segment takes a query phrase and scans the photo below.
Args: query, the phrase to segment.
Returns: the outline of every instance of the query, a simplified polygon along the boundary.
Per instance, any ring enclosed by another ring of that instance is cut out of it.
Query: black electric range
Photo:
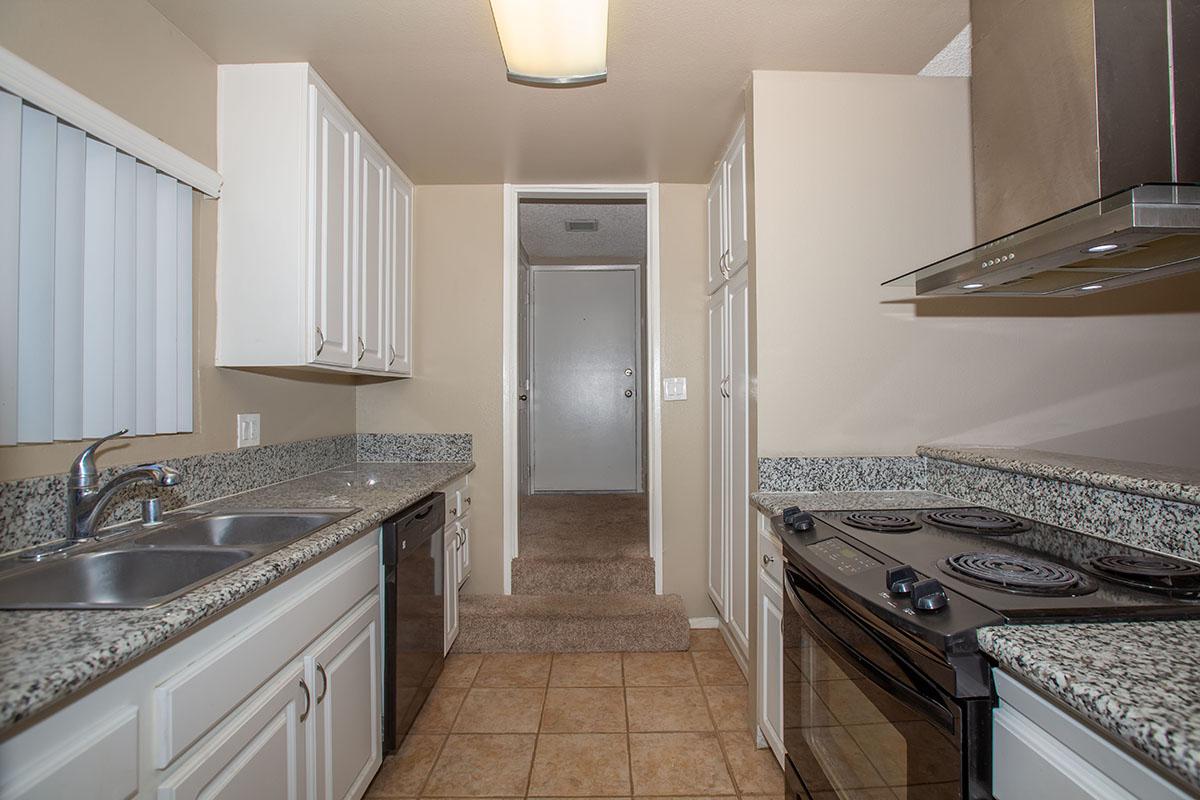
[[[786,601],[783,620],[785,657],[799,669],[805,680],[785,683],[784,739],[788,755],[789,796],[800,798],[881,787],[918,791],[929,798],[990,798],[990,714],[993,702],[989,663],[977,646],[977,629],[1000,624],[1200,618],[1200,565],[982,507],[936,509],[806,512],[794,507],[771,520],[784,545]]]

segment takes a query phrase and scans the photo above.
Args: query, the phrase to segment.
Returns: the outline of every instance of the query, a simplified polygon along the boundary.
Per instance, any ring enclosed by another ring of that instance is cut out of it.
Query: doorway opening
[[[657,372],[657,186],[506,187],[505,444],[505,593],[517,594],[661,593],[661,516]]]

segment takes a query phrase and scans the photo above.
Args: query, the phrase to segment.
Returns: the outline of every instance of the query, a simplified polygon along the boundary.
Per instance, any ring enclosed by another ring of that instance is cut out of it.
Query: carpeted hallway
[[[550,494],[522,497],[519,513],[519,556],[512,561],[512,596],[464,595],[460,600],[460,634],[454,649],[459,652],[556,652],[686,650],[688,622],[681,598],[676,595],[655,595],[655,565],[649,549],[648,503],[646,494]]]

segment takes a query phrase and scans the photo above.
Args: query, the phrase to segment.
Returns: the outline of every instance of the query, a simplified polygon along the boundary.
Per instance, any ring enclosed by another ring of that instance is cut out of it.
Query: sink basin
[[[254,557],[255,553],[242,549],[190,548],[134,548],[85,552],[9,575],[0,580],[0,607],[12,609],[61,608],[139,608],[152,606],[172,598]]]
[[[106,531],[101,538],[78,545],[56,559],[35,563],[11,559],[0,565],[0,609],[147,608],[166,602],[356,512],[358,508],[328,508],[233,511],[183,511],[166,515],[161,523],[152,527],[135,523]]]
[[[278,547],[314,532],[346,516],[347,510],[334,510],[307,511],[265,511],[217,513],[171,522],[152,532],[141,535],[137,544],[155,547],[188,545],[222,547],[259,548],[265,546]]]

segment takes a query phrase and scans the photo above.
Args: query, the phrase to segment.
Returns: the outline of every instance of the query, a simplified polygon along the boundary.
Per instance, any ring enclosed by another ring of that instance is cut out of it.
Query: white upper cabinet
[[[709,186],[707,201],[707,259],[706,274],[708,290],[710,296],[748,262],[749,216],[747,198],[747,149],[744,130],[744,124],[740,124],[734,137],[717,167]]]
[[[217,366],[293,366],[399,376],[411,375],[411,333],[410,318],[412,185],[402,171],[307,64],[254,64],[219,66],[219,167],[224,183],[219,209],[217,299],[218,314],[216,360]]]

